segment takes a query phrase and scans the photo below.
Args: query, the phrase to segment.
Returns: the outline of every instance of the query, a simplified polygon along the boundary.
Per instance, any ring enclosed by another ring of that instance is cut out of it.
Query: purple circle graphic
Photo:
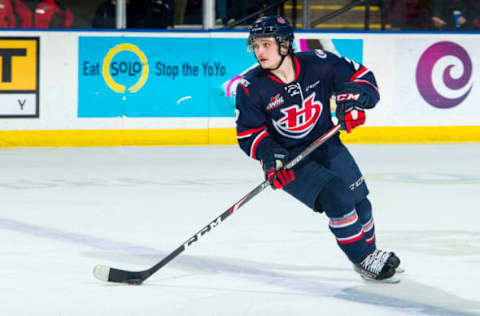
[[[444,109],[456,106],[465,100],[471,91],[472,87],[458,98],[448,98],[442,95],[435,89],[432,76],[435,65],[442,57],[451,56],[458,58],[463,65],[463,74],[458,78],[451,77],[451,71],[454,65],[449,65],[444,69],[442,79],[444,84],[448,89],[457,90],[464,88],[470,81],[472,74],[472,62],[468,54],[464,48],[455,43],[447,41],[443,41],[432,45],[421,56],[416,69],[416,80],[419,91],[425,101],[435,107]]]

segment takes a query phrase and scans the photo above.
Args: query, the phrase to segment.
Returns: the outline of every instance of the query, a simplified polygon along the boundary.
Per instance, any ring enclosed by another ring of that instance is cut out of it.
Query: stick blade
[[[142,284],[143,280],[141,272],[134,272],[126,271],[108,267],[103,265],[96,265],[93,270],[93,274],[98,280],[108,282],[122,283],[134,285],[138,285]]]

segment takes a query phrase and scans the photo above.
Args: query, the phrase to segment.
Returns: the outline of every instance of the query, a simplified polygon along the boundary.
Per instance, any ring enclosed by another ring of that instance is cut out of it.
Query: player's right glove
[[[262,160],[262,165],[265,175],[265,179],[270,182],[273,189],[281,189],[295,179],[294,170],[282,168],[286,163],[286,159],[288,156],[288,151],[282,148],[276,148],[273,152],[268,158]]]
[[[355,83],[345,83],[343,89],[336,93],[336,102],[337,106],[336,111],[336,116],[340,123],[343,130],[345,130],[349,133],[356,127],[364,124],[366,119],[364,108],[364,105],[367,101],[368,97],[361,87]]]

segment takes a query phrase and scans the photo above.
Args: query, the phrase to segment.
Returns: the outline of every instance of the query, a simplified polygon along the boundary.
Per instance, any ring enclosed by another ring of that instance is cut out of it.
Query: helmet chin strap
[[[262,69],[270,71],[279,69],[283,63],[285,58],[288,55],[281,55],[281,60],[278,65],[279,66],[277,66],[273,68],[264,68],[262,67],[260,61],[259,64]],[[258,57],[257,60],[258,62]]]
[[[270,71],[279,69],[283,63],[285,58],[287,55],[281,55],[281,60],[278,65],[277,67],[268,69],[269,71],[270,69]]]
[[[281,55],[281,60],[277,66],[273,68],[265,68],[261,67],[265,70],[269,70],[270,71],[279,69],[283,63],[285,59],[285,57],[289,55],[289,53],[288,53],[285,55],[284,56],[281,52],[281,48],[279,44],[279,48],[278,50],[280,57]],[[257,60],[258,62],[258,59]]]

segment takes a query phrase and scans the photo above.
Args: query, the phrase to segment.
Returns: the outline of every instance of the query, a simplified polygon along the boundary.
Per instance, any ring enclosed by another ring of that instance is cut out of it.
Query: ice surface
[[[356,274],[331,235],[325,215],[313,213],[284,193],[267,189],[140,286],[109,284],[95,279],[91,272],[96,263],[129,270],[143,270],[155,264],[242,197],[262,181],[262,173],[258,165],[233,146],[63,148],[26,148],[0,149],[1,178],[0,249],[0,315],[277,315],[476,315],[480,315],[480,166],[480,144],[405,145],[363,145],[349,146],[363,172],[371,192],[379,247],[396,251],[406,269],[400,284],[374,284],[364,281]]]

